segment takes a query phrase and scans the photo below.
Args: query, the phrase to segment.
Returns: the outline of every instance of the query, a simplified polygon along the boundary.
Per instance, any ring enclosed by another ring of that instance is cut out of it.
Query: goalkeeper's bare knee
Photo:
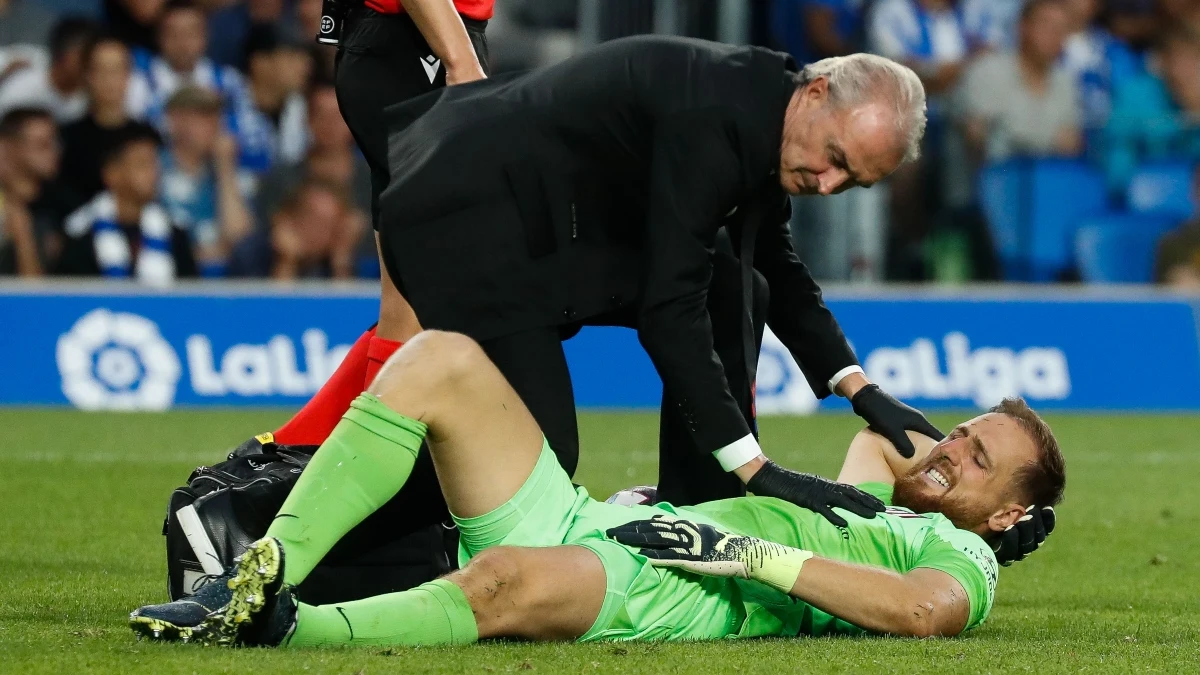
[[[475,557],[461,570],[447,577],[462,588],[472,607],[477,623],[480,638],[509,637],[546,641],[575,639],[584,634],[598,615],[605,594],[605,576],[599,561],[591,551],[577,546],[561,546],[542,548],[527,548],[500,546],[487,549]]]
[[[426,330],[416,335],[389,358],[368,390],[389,405],[415,398],[427,400],[432,404],[441,399],[452,398],[453,391],[475,372],[487,361],[487,356],[476,342],[466,335],[443,331]]]

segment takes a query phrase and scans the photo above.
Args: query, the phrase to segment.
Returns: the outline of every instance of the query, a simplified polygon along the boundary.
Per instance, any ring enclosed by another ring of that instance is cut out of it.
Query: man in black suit
[[[786,194],[829,194],[878,181],[915,156],[925,123],[925,93],[913,72],[881,57],[862,55],[825,60],[797,72],[788,56],[766,50],[665,37],[638,37],[613,41],[548,69],[444,90],[389,108],[391,181],[381,200],[380,242],[386,267],[425,327],[461,331],[479,340],[537,418],[568,474],[575,470],[578,446],[573,397],[559,338],[588,323],[634,327],[664,382],[660,497],[676,503],[691,503],[752,492],[791,500],[840,521],[830,506],[870,514],[883,506],[851,488],[787,470],[765,459],[755,437],[752,389],[763,319],[793,353],[818,396],[841,393],[869,423],[911,457],[906,429],[943,437],[923,416],[870,384],[791,242]]]

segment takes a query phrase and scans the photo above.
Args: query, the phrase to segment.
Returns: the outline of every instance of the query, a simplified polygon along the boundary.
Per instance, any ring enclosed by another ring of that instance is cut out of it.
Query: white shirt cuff
[[[852,365],[840,370],[829,379],[827,384],[830,391],[836,393],[836,387],[844,378],[855,373],[866,375],[862,367],[858,365]]]
[[[763,454],[757,441],[751,433],[735,442],[713,452],[715,457],[725,472],[732,472]]]

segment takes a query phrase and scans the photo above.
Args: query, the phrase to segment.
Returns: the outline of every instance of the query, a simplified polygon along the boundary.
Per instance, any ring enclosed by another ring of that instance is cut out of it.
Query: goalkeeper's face
[[[927,458],[895,481],[893,503],[918,513],[940,512],[959,528],[973,531],[983,536],[1006,529],[1026,513],[1019,494],[1018,475],[1022,468],[1037,461],[1037,450],[1031,437],[1024,432],[1013,418],[1000,413],[988,413],[961,424],[932,449]]]

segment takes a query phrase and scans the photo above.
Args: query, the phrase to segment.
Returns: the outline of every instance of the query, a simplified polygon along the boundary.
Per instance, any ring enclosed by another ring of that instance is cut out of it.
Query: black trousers
[[[636,317],[627,313],[614,313],[589,320],[573,326],[536,329],[483,342],[484,349],[513,385],[538,422],[563,466],[572,475],[578,462],[579,444],[573,389],[560,339],[572,335],[585,325],[634,327]],[[677,405],[670,395],[664,392],[660,410],[660,453],[658,487],[659,498],[679,506],[745,495],[745,487],[735,475],[725,472],[713,458],[702,453],[694,444]],[[707,305],[713,327],[714,349],[724,367],[731,390],[748,422],[754,427],[754,406],[750,378],[745,374],[743,339],[741,328],[743,301],[739,262],[729,251],[726,243],[713,257],[713,277],[708,296]],[[769,300],[769,290],[764,278],[755,271],[753,321],[757,352],[761,347]]]
[[[387,127],[383,112],[389,106],[445,86],[446,70],[439,63],[434,70],[432,50],[408,14],[385,15],[366,8],[354,8],[346,17],[335,63],[335,87],[340,110],[371,170],[372,184],[372,221],[378,230],[378,199],[389,181]],[[484,71],[489,73],[488,52],[485,34],[486,22],[464,18],[463,21]]]
[[[436,58],[415,24],[407,14],[381,14],[361,6],[351,10],[346,17],[335,62],[335,89],[341,113],[370,168],[372,183],[372,223],[378,229],[379,210],[378,201],[389,180],[387,126],[383,112],[387,107],[445,86],[446,71]],[[428,451],[423,447],[407,485],[391,501],[343,539],[352,543],[338,548],[350,559],[369,557],[368,551],[379,544],[380,536],[402,537],[415,533],[420,535],[429,527],[450,519]],[[485,34],[486,22],[463,17],[463,21],[484,71],[488,72],[488,52]],[[413,546],[426,547],[426,537],[416,537]],[[444,570],[434,569],[427,576],[431,579]],[[433,549],[445,548],[434,542]]]

